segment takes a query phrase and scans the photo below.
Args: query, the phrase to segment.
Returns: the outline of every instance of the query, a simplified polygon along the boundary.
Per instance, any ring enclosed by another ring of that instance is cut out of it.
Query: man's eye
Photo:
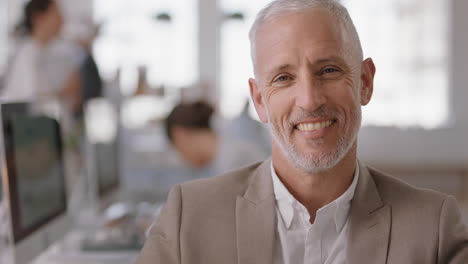
[[[291,77],[286,75],[281,75],[274,79],[274,82],[279,82],[277,81],[281,82],[291,80]]]
[[[338,72],[338,69],[334,68],[324,68],[326,69],[322,70],[322,74],[324,74]]]

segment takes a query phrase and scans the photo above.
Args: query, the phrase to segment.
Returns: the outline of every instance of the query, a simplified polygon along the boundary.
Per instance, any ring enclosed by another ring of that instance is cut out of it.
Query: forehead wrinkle
[[[257,45],[258,52],[256,58],[257,61],[256,66],[261,69],[262,65],[266,70],[259,70],[258,73],[267,73],[279,69],[283,69],[287,66],[291,67],[302,63],[299,61],[306,60],[308,61],[313,60],[311,64],[316,64],[318,59],[322,60],[329,59],[330,62],[334,59],[338,61],[342,62],[346,59],[339,57],[345,57],[345,45],[341,34],[337,32],[334,37],[323,39],[314,39],[313,42],[302,36],[293,39],[283,38],[281,34],[265,34],[258,38]],[[331,58],[324,58],[324,54],[328,54]],[[268,63],[263,62],[259,60],[267,61]],[[306,34],[311,34],[311,32],[307,32]],[[275,54],[273,55],[266,56],[269,54]]]
[[[343,53],[344,49],[336,40],[325,40],[314,43],[305,45],[299,42],[298,47],[295,47],[295,42],[287,45],[289,48],[285,52],[284,48],[277,48],[276,51],[272,44],[267,48],[262,50],[267,54],[273,52],[275,55],[266,56],[262,54],[264,52],[259,52],[259,56],[257,56],[257,60],[263,58],[269,62],[267,63],[259,63],[258,66],[263,66],[264,69],[257,73],[264,74],[285,70],[293,69],[305,63],[305,64],[314,65],[327,62],[336,62],[345,63],[345,58]],[[304,46],[308,46],[308,48],[303,49]]]
[[[325,15],[324,19],[313,24],[301,24],[296,28],[304,34],[319,34],[322,32],[318,32],[313,29],[314,27],[321,28],[326,27],[328,31],[337,36],[335,41],[340,40],[340,49],[346,50],[345,55],[351,57],[351,59],[361,62],[362,60],[362,54],[358,36],[354,36],[352,31],[342,20],[337,17],[329,10],[323,7],[319,7],[300,11],[291,11],[279,13],[274,17],[270,17],[257,26],[257,29],[255,38],[258,40],[260,32],[263,31],[264,27],[269,24],[274,24],[283,17],[291,15],[298,16],[318,16]],[[257,56],[253,56],[254,71],[256,72],[257,60]],[[261,51],[258,41],[254,41],[257,46],[253,48],[258,52]],[[272,35],[281,35],[276,32]],[[281,41],[281,37],[278,41]]]
[[[285,39],[282,34],[275,33],[277,34],[267,34],[261,38],[258,38],[256,45],[258,46],[257,49],[258,50],[256,58],[257,61],[264,56],[262,56],[265,52],[268,53],[275,52],[275,56],[268,56],[267,60],[270,62],[266,65],[271,65],[273,60],[280,60],[278,61],[285,60],[290,60],[291,49],[286,52],[286,54],[281,46],[286,42],[287,44],[288,39]],[[286,62],[280,62],[279,64],[285,65],[290,63]],[[291,45],[287,45],[290,46],[292,50]]]
[[[271,65],[271,67],[264,69],[266,70],[261,73],[263,74],[270,75],[275,73],[285,71],[291,70],[295,67],[293,65],[288,63],[283,63],[285,64],[280,64],[279,66]]]
[[[336,63],[343,64],[347,65],[346,59],[342,56],[335,54],[330,54],[332,55],[327,55],[321,56],[317,58],[313,58],[316,56],[310,56],[306,55],[300,60],[303,62],[299,62],[299,65],[304,64],[310,65],[310,66],[326,64],[327,63]],[[281,71],[295,69],[296,65],[294,63],[284,62],[285,63],[281,63],[277,66],[273,63],[269,64],[266,68],[262,73],[266,74],[274,72],[279,72]]]

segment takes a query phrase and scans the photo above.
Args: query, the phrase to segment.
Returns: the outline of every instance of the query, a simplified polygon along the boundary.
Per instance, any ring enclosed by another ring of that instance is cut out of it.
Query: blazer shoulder
[[[368,167],[369,172],[374,180],[383,201],[387,203],[399,203],[397,202],[408,203],[415,205],[419,204],[427,206],[428,205],[436,206],[440,207],[449,196],[440,192],[428,189],[415,187],[407,183],[388,174],[371,167]]]
[[[231,196],[243,195],[246,189],[250,183],[257,169],[264,162],[258,162],[248,166],[228,172],[219,176],[208,178],[195,180],[180,184],[182,193],[184,197],[189,196],[198,196],[196,197],[210,196],[210,197],[219,195],[233,197]]]
[[[402,181],[377,170],[373,168],[368,167],[369,173],[373,179],[384,204],[391,206],[391,212],[392,216],[391,223],[392,240],[405,242],[393,243],[393,252],[399,252],[400,256],[411,255],[417,254],[417,252],[425,252],[425,254],[421,254],[421,261],[415,261],[418,263],[465,263],[468,258],[468,230],[463,221],[460,210],[454,197],[450,195],[444,194],[436,191],[414,187]],[[431,251],[433,259],[437,258],[437,261],[422,261],[424,255]]]

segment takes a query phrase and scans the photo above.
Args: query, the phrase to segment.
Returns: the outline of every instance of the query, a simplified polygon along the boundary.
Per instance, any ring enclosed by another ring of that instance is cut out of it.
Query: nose
[[[325,91],[323,86],[320,81],[315,79],[308,75],[301,80],[298,84],[296,95],[296,106],[297,106],[310,111],[313,111],[321,107],[326,101],[326,97],[324,93]]]

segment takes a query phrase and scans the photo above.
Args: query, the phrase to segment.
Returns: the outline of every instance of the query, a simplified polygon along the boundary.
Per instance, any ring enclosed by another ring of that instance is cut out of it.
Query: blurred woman
[[[195,103],[179,104],[174,108],[165,121],[166,134],[171,143],[185,161],[192,166],[197,177],[202,177],[215,176],[223,173],[261,160],[265,157],[258,150],[247,144],[220,134],[211,127],[211,120],[214,110],[211,106],[203,102],[193,102]]]
[[[33,100],[39,97],[57,97],[69,107],[73,111],[78,108],[81,102],[80,81],[77,64],[70,66],[69,61],[62,59],[62,63],[56,59],[54,62],[54,53],[51,43],[58,37],[63,23],[63,19],[58,4],[53,0],[31,0],[25,5],[24,14],[23,30],[26,36],[21,40],[19,48],[16,51],[7,73],[6,84],[5,88],[2,92],[2,99],[13,101]]]

